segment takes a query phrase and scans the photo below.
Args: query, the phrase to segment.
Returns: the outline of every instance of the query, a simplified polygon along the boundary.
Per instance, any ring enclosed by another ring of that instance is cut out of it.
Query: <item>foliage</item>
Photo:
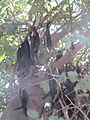
[[[28,112],[27,112],[30,117],[34,119],[39,119],[39,113],[37,111],[30,109],[29,108]]]
[[[81,27],[76,27],[79,22],[88,17],[90,17],[89,7],[90,3],[90,0],[83,0],[85,1],[79,0],[71,1],[71,5],[70,7],[73,9],[72,14],[72,21],[70,21],[70,11],[68,0],[17,0],[1,0],[0,3],[0,92],[1,99],[0,104],[2,104],[0,107],[0,111],[1,113],[4,109],[7,103],[10,96],[11,95],[6,95],[7,92],[6,87],[7,83],[9,83],[10,76],[13,69],[13,66],[15,62],[16,58],[16,53],[17,49],[22,41],[23,41],[28,31],[26,30],[28,29],[33,25],[39,28],[39,30],[45,29],[44,28],[48,20],[52,22],[50,30],[51,34],[56,33],[63,31],[64,32],[68,32],[69,34],[65,36],[62,40],[62,42],[56,46],[55,50],[60,49],[58,50],[63,50],[63,54],[65,54],[70,47],[72,42],[76,42],[75,43],[79,41],[82,45],[86,45],[87,49],[87,50],[84,55],[83,52],[85,48],[80,51],[81,53],[74,56],[73,62],[76,66],[76,62],[80,59],[80,63],[78,64],[84,65],[90,58],[90,40],[83,35],[87,31],[90,26],[88,21],[84,23]],[[89,76],[86,75],[85,77],[80,80],[75,89],[77,90],[82,89],[80,90],[85,90],[90,89],[89,83]],[[42,57],[48,58],[47,52],[44,46],[43,39],[45,38],[41,37],[41,42],[39,54],[41,55],[44,54],[44,56]],[[48,94],[49,89],[48,82],[46,82],[41,83],[41,88],[43,88],[44,92]],[[77,75],[75,71],[68,73],[70,74],[69,76],[72,82],[73,82],[77,79]],[[33,118],[38,118],[38,113],[35,111],[29,110],[29,115],[30,113]],[[59,80],[60,83],[65,82],[66,78],[66,76],[64,72],[63,72]],[[55,116],[51,116],[50,120],[57,120],[58,118]],[[75,31],[71,31],[71,29],[74,29],[75,27]],[[72,8],[72,1],[74,7]],[[51,58],[55,58],[57,56],[53,55],[55,56]],[[61,118],[58,120],[63,120],[63,118]]]
[[[49,84],[48,82],[42,82],[41,84],[40,82],[40,87],[43,89],[44,93],[48,93],[50,91]]]
[[[85,75],[84,78],[83,77],[77,85],[75,89],[77,90],[81,90],[85,91],[90,90],[90,75]]]
[[[4,109],[5,109],[7,104],[9,100],[9,94],[7,94],[7,91],[5,87],[8,82],[8,74],[6,72],[2,71],[1,73],[0,71],[0,114],[2,114]]]
[[[51,116],[50,115],[49,120],[66,120],[63,118],[57,118],[57,116]]]

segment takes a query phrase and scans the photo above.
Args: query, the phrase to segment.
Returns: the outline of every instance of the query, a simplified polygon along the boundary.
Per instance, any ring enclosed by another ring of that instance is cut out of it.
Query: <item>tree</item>
[[[45,120],[50,119],[64,119],[68,120],[79,119],[90,119],[90,111],[88,103],[90,99],[89,96],[89,90],[90,58],[90,49],[89,51],[90,43],[90,37],[89,22],[90,18],[89,11],[89,7],[90,1],[88,0],[82,1],[84,0],[65,0],[61,1],[55,0],[56,1],[48,0],[36,0],[30,1],[23,0],[11,1],[6,0],[4,1],[0,1],[1,6],[0,9],[1,13],[0,28],[1,32],[0,33],[0,40],[1,44],[0,51],[1,84],[1,91],[0,95],[1,103],[1,113],[5,109],[1,117],[1,120],[12,119],[16,120],[25,119],[38,119],[43,116]],[[25,90],[28,95],[27,106],[26,106],[28,117],[23,113],[22,109],[18,110],[13,110],[21,105],[20,93],[17,92]],[[56,60],[57,55],[61,51],[63,55]],[[38,38],[40,41],[36,45]],[[39,39],[37,33],[39,33],[40,38]],[[85,103],[85,106],[81,105]],[[49,40],[50,43],[48,43],[48,38]],[[8,101],[10,103],[7,105]],[[48,107],[47,102],[49,105]]]

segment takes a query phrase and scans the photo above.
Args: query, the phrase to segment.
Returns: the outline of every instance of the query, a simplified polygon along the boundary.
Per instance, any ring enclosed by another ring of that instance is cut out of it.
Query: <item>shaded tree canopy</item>
[[[38,119],[51,120],[57,119],[64,120],[79,120],[85,119],[89,120],[90,118],[90,71],[90,0],[14,0],[1,0],[0,3],[0,65],[0,99],[0,112],[1,116],[0,120],[29,120],[27,119],[34,120]]]

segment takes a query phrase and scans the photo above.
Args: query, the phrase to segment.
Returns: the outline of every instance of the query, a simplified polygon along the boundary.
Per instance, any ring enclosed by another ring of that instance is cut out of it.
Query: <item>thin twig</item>
[[[81,109],[71,101],[71,99],[66,95],[65,95],[69,101],[70,101],[72,105],[76,107],[86,118],[88,120],[89,120],[89,119]]]

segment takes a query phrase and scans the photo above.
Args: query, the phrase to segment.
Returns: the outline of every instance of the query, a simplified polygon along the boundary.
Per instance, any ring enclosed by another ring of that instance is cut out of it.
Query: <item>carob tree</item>
[[[50,68],[48,67],[46,68],[47,76],[49,83],[48,82],[49,87],[49,91],[47,94],[43,94],[41,97],[43,104],[39,107],[41,107],[41,109],[39,117],[41,118],[43,115],[49,117],[54,114],[55,115],[58,117],[62,117],[67,120],[72,119],[85,119],[85,118],[89,120],[90,116],[89,115],[90,110],[88,104],[90,100],[89,91],[85,92],[84,91],[80,92],[82,90],[77,90],[76,92],[75,88],[78,84],[82,78],[83,68],[76,63],[76,65],[69,61],[61,68],[57,70],[57,68],[54,68],[52,63]],[[39,33],[38,33],[36,28],[34,27],[33,27],[31,32],[29,33],[28,34],[25,39],[24,42],[22,42],[17,52],[17,71],[20,71],[21,74],[22,68],[24,71],[24,68],[26,72],[23,71],[22,77],[25,73],[26,73],[30,71],[31,68],[29,66],[36,66],[39,65],[36,61],[38,60],[38,53],[40,42]],[[24,96],[24,93],[20,98],[22,102],[22,106],[20,107],[15,108],[14,110],[19,110],[17,109],[23,108],[24,113],[28,118],[27,111],[28,111],[26,105],[27,107],[27,100],[25,96],[28,98],[27,92]],[[56,51],[59,53],[55,56],[55,60],[56,62],[60,60],[64,57],[62,51]],[[70,77],[71,72],[76,72],[77,76],[77,78],[73,83]],[[58,81],[62,75],[65,73],[66,80],[64,82],[60,82],[60,84]],[[50,38],[50,46],[47,45],[47,47],[51,47],[51,37],[50,34],[47,36],[47,40],[49,40]],[[70,50],[73,51],[74,51],[75,48],[73,49],[72,50],[70,46]],[[54,108],[57,111],[55,112],[54,113]],[[41,68],[37,68],[37,72],[39,69]],[[84,73],[85,71],[87,69],[84,69]],[[86,73],[84,74],[87,74],[87,70]],[[28,67],[30,68],[28,69],[27,69]],[[49,99],[47,98],[50,97]],[[35,77],[34,75],[33,77]],[[78,96],[78,100],[77,98]],[[25,97],[25,101],[24,99]],[[79,101],[79,105],[78,103]],[[47,43],[48,45],[48,42]],[[49,62],[49,59],[48,60]],[[85,95],[87,96],[84,96]]]
[[[58,50],[53,48],[54,44],[54,35],[50,35],[50,26],[52,22],[53,24],[53,20],[50,21],[46,20],[45,23],[36,27],[34,24],[27,30],[28,32],[20,46],[17,51],[17,58],[15,71],[17,79],[14,81],[18,83],[16,87],[20,90],[19,95],[15,96],[11,102],[8,106],[4,114],[2,115],[1,120],[10,120],[14,119],[15,120],[22,120],[25,116],[25,120],[30,119],[30,120],[34,120],[43,118],[45,120],[49,119],[52,116],[57,118],[57,119],[62,117],[63,119],[68,120],[74,120],[72,119],[79,120],[85,119],[89,120],[90,118],[90,92],[87,87],[86,92],[82,89],[80,89],[76,90],[77,87],[86,75],[90,74],[90,60],[89,60],[85,62],[84,66],[80,63],[79,65],[78,58],[74,59],[74,55],[84,46],[79,43],[77,43],[71,42],[71,47]],[[39,55],[40,51],[39,46],[40,48],[40,44],[43,44],[44,48],[48,49],[48,52],[45,54],[52,53],[46,56],[48,56],[48,58],[46,58],[47,64],[41,66],[40,61]],[[45,27],[45,41],[40,42],[40,28],[44,27],[43,28]],[[40,86],[41,83],[46,81],[49,84],[46,86],[46,90],[48,85],[49,91],[45,94],[43,86]],[[71,75],[74,73],[76,79],[72,80],[73,78]],[[23,81],[23,87],[19,82],[19,81]],[[60,39],[58,35],[57,41],[61,40]],[[9,116],[12,114],[14,117]],[[19,116],[22,114],[23,117]],[[63,36],[62,33],[61,31],[61,35]],[[88,50],[87,53],[88,55]],[[78,61],[78,66],[77,64]],[[65,78],[64,80],[62,79]]]

